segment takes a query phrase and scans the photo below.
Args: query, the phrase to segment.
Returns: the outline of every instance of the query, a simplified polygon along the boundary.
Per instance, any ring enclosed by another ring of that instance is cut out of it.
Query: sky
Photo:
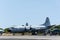
[[[58,24],[56,25],[60,24],[60,0],[0,0],[0,27],[5,28],[5,27],[9,27],[13,25],[23,25],[24,23],[24,26],[27,21],[29,24],[30,25],[39,25],[44,23],[46,19],[46,17],[49,17],[50,19],[51,24],[53,25],[54,24]]]

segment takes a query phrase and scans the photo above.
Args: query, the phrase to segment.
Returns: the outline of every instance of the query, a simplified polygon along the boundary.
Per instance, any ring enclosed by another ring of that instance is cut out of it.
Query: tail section
[[[45,23],[42,25],[47,26],[51,26],[49,18],[47,16]]]

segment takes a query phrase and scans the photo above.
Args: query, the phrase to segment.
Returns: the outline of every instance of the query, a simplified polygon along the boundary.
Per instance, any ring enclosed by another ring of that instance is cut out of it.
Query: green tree
[[[56,25],[58,26],[55,26],[55,28],[60,29],[60,25]]]
[[[9,31],[9,28],[5,28],[4,31],[6,33],[10,32]]]
[[[49,30],[51,31],[55,29],[56,25],[51,25],[53,26],[50,26]]]
[[[0,28],[0,30],[3,30],[3,28]]]

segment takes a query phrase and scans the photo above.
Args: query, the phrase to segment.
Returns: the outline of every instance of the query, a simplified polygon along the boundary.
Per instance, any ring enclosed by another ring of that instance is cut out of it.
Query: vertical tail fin
[[[26,21],[26,26],[28,26],[28,23]]]
[[[49,18],[47,16],[45,23],[42,25],[49,26],[51,25],[50,22]]]

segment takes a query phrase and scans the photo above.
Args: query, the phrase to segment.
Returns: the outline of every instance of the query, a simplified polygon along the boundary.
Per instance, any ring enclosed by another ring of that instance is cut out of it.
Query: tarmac
[[[27,36],[0,36],[0,40],[60,40],[60,36],[29,36],[25,35]]]

